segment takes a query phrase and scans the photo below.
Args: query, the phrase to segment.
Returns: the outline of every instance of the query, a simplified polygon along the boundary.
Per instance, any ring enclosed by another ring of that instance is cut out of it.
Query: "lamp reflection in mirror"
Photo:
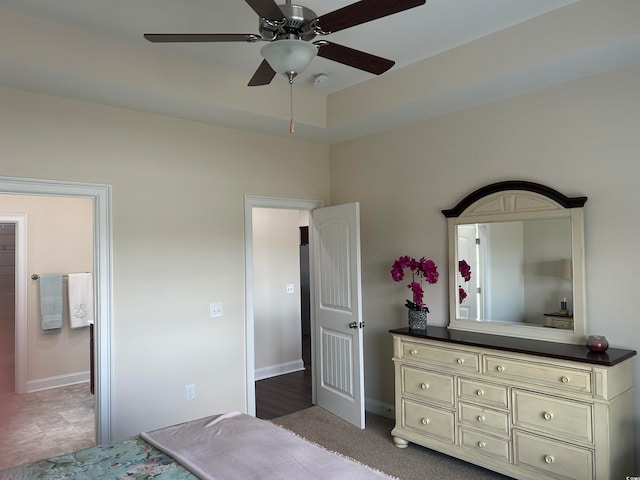
[[[560,259],[560,279],[564,281],[568,281],[572,280],[572,272],[571,259]],[[569,315],[570,312],[567,305],[567,296],[568,296],[566,292],[571,293],[571,289],[570,284],[566,287],[563,286],[563,291],[561,297],[560,304],[560,308],[559,312],[564,315]]]

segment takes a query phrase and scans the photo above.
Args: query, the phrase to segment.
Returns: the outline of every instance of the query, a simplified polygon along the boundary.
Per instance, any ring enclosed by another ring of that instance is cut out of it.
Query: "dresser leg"
[[[407,448],[409,442],[406,440],[399,437],[395,437],[394,435],[393,440],[395,445],[399,448]]]

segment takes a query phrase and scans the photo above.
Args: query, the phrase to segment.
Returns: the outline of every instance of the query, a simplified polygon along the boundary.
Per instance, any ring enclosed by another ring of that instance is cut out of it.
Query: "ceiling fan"
[[[324,40],[311,41],[318,35],[326,35],[425,4],[427,0],[361,0],[319,17],[309,8],[294,4],[289,0],[283,5],[278,5],[272,0],[244,0],[259,16],[259,34],[144,34],[145,38],[152,42],[245,42],[252,43],[260,41],[270,42],[260,50],[264,59],[248,83],[249,87],[269,84],[277,73],[285,75],[291,85],[294,77],[306,69],[316,55],[343,64],[377,75],[384,73],[394,65],[394,61]]]

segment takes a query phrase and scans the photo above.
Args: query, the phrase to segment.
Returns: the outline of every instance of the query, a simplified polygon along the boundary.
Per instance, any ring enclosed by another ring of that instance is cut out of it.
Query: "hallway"
[[[255,382],[256,388],[256,417],[268,420],[304,409],[312,406],[311,339],[311,335],[304,335],[302,345],[302,358],[305,366],[305,370],[273,377]]]

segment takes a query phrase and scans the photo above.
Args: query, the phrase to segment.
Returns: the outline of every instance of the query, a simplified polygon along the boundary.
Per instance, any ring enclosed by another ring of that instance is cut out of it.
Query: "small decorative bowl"
[[[607,341],[606,337],[597,335],[588,336],[586,345],[591,352],[599,353],[604,352],[608,349],[609,345],[608,341]]]

